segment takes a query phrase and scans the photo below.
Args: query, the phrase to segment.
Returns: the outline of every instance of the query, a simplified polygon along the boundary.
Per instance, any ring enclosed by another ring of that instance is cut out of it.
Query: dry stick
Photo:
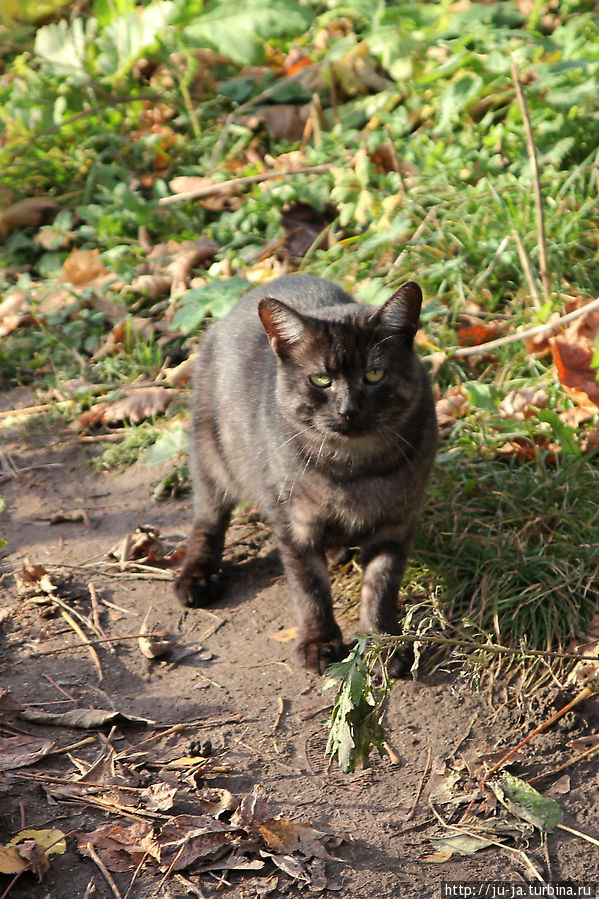
[[[115,899],[123,899],[122,895],[119,890],[112,876],[96,852],[91,842],[88,842],[86,848],[91,859],[93,860],[100,870],[111,889]]]
[[[207,196],[231,189],[261,182],[295,175],[320,173],[330,171],[334,163],[292,169],[282,170],[274,172],[265,172],[254,175],[235,178],[222,182],[216,182],[211,185],[205,185],[192,190],[159,199],[159,205],[168,205]]]
[[[548,323],[521,330],[474,347],[466,347],[458,348],[453,352],[449,351],[448,355],[455,357],[464,357],[484,353],[501,346],[544,333],[549,333],[567,323],[583,316],[599,307],[599,299],[595,299],[587,304]]]
[[[557,824],[556,827],[560,829],[585,840],[599,847],[599,840],[575,829],[562,824]]]
[[[95,631],[100,637],[107,638],[107,635],[101,625],[99,617],[98,601],[96,588],[92,581],[88,583],[88,588],[89,589],[92,607],[92,619]],[[116,651],[110,642],[106,648],[114,655]]]
[[[103,680],[103,673],[99,657],[96,651],[81,628],[73,618],[62,607],[60,610],[63,617],[81,639],[83,644],[86,645],[97,668],[100,682]]]
[[[531,741],[536,736],[544,731],[565,714],[581,702],[593,695],[594,691],[589,687],[584,687],[577,695],[574,699],[559,710],[548,719],[539,725],[514,747],[504,754],[500,760],[488,771],[481,783],[481,787],[485,786],[492,775],[504,766],[517,752]]]
[[[134,883],[137,878],[140,871],[149,856],[149,852],[147,850],[143,855],[139,863],[136,868],[126,893],[124,899],[128,899],[131,893]]]
[[[172,872],[177,862],[178,862],[186,847],[186,843],[184,842],[175,856],[172,861],[159,884],[157,889],[157,893],[158,893]]]
[[[512,227],[512,234],[516,244],[521,263],[526,279],[531,297],[532,297],[534,306],[539,309],[541,304],[534,276],[528,255],[525,249],[519,233],[515,227]]]
[[[6,898],[20,877],[23,872],[18,872],[13,878],[5,890],[0,897],[0,899],[6,899]]]
[[[60,686],[51,676],[44,672],[43,676],[60,692],[70,701],[75,702],[77,701],[75,697]]]
[[[85,637],[85,645],[93,648],[94,646],[109,643],[116,643],[120,641],[136,640],[142,637],[146,637],[150,639],[156,635],[142,633],[140,634],[128,634],[116,637],[108,637],[89,641]],[[54,649],[40,651],[32,654],[34,658],[45,656],[59,654],[66,652],[72,652],[73,650],[82,648],[84,644],[72,646],[61,647]]]
[[[531,784],[547,777],[553,776],[570,767],[578,762],[583,760],[598,752],[599,752],[599,744],[597,744],[578,754],[550,771],[544,772],[532,778],[528,779],[527,783]]]
[[[382,638],[381,642],[384,648],[393,648],[399,643],[423,643],[444,646],[451,646],[478,651],[490,652],[496,655],[520,655],[545,658],[552,658],[579,662],[586,659],[593,658],[573,653],[560,653],[560,652],[509,647],[493,643],[479,643],[469,640],[410,634],[403,634],[399,636],[387,636]],[[259,667],[257,666],[237,666],[241,667]]]
[[[424,787],[424,785],[430,769],[432,754],[432,750],[429,745],[428,750],[426,763],[424,771],[419,783],[415,799],[413,805],[408,813],[406,817],[406,821],[411,820],[415,813]]]
[[[537,224],[537,235],[539,247],[539,255],[540,271],[545,300],[549,302],[551,298],[551,278],[548,261],[541,190],[537,155],[531,123],[525,96],[521,85],[517,63],[513,53],[511,59],[511,70],[516,94],[524,121],[527,149],[530,161],[534,189]]]

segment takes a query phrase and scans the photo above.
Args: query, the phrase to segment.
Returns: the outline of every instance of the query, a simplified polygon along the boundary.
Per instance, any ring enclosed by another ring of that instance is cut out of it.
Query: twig
[[[70,701],[74,702],[78,701],[67,691],[62,688],[51,676],[44,672],[43,676],[60,692]]]
[[[5,899],[8,895],[20,877],[23,872],[18,872],[13,878],[9,884],[0,897],[0,899]]]
[[[121,752],[116,756],[117,760],[138,751],[142,747],[163,737],[175,733],[181,733],[188,725],[181,723],[170,726],[165,730],[164,730],[154,734],[141,742],[133,745],[128,749]]]
[[[90,857],[98,867],[111,889],[115,898],[116,899],[123,899],[122,895],[119,890],[112,876],[96,852],[91,842],[87,842],[86,849]]]
[[[74,404],[74,400],[68,399],[69,400],[56,401],[52,403],[46,403],[19,408],[0,411],[0,420],[7,418],[25,415],[30,415],[45,411],[52,410],[69,406]]]
[[[531,778],[527,781],[530,784],[559,773],[569,767],[585,759],[598,752],[599,752],[599,743],[578,754],[555,768]]]
[[[414,245],[424,232],[430,220],[434,215],[439,207],[435,205],[429,208],[420,224],[416,229],[404,248],[388,269],[388,274],[391,274],[400,267],[409,251],[409,248]]]
[[[92,648],[97,645],[109,643],[116,643],[120,641],[136,640],[140,637],[147,637],[149,639],[156,635],[141,633],[143,634],[128,634],[116,637],[111,637],[101,638],[94,640],[88,640],[83,634],[84,644],[39,651],[32,654],[35,658],[69,652],[80,648],[84,645]],[[65,614],[62,609],[61,614]],[[74,623],[77,628],[78,626]]]
[[[315,174],[330,171],[334,163],[308,166],[297,169],[290,169],[273,172],[267,172],[232,179],[207,185],[188,191],[161,198],[158,205],[168,205],[207,196],[231,189],[275,179],[304,174]]]
[[[149,853],[147,851],[143,854],[139,863],[136,868],[126,893],[124,899],[128,899],[131,893],[134,883],[137,878],[140,871],[148,857]]]
[[[502,756],[499,760],[486,774],[481,783],[481,787],[485,786],[492,775],[502,768],[518,751],[530,742],[533,738],[547,729],[556,721],[581,702],[593,695],[593,690],[589,687],[584,687],[577,695],[574,699],[559,710],[555,714],[532,730],[526,737]]]
[[[392,647],[402,643],[413,643],[418,642],[443,646],[452,646],[464,649],[470,649],[474,651],[489,652],[495,655],[529,656],[534,657],[559,659],[563,660],[580,661],[588,657],[572,653],[563,653],[555,651],[515,648],[493,643],[478,643],[472,640],[458,639],[435,636],[408,634],[393,636],[384,636],[379,640],[383,648]],[[236,666],[239,667],[260,667],[256,666]]]
[[[276,731],[280,724],[282,717],[285,712],[285,701],[280,695],[277,699],[277,713],[273,727],[273,731]]]
[[[103,673],[99,657],[96,651],[81,628],[77,623],[62,607],[60,610],[61,614],[65,620],[72,628],[82,641],[82,644],[87,647],[96,667],[98,671],[100,683],[103,679]]]
[[[92,619],[95,631],[97,635],[103,638],[107,638],[107,635],[103,629],[100,622],[99,616],[98,601],[96,588],[92,581],[88,583],[88,588],[89,589],[92,607]],[[115,648],[109,643],[107,647],[112,654],[115,654]]]
[[[516,244],[521,263],[532,299],[534,305],[538,310],[540,307],[540,301],[536,283],[528,255],[526,251],[519,233],[515,227],[512,227],[512,234]]]
[[[447,353],[453,357],[464,357],[484,353],[501,346],[544,333],[548,334],[567,323],[583,316],[599,307],[599,299],[595,299],[587,304],[548,323],[521,330],[474,347],[461,347]]]
[[[581,832],[575,829],[562,824],[557,823],[556,827],[571,834],[579,837],[599,847],[599,841],[595,838]]]
[[[539,261],[545,301],[549,302],[551,298],[551,278],[548,261],[547,248],[544,223],[544,217],[537,155],[531,123],[525,96],[521,84],[515,54],[511,55],[511,68],[515,91],[523,117],[525,129],[526,143],[532,172],[537,222],[537,233],[539,248]]]
[[[173,870],[177,862],[180,858],[186,848],[186,844],[187,843],[183,842],[168,868],[159,884],[157,890],[158,895],[162,887]]]
[[[421,778],[419,782],[414,802],[406,817],[406,821],[411,820],[415,813],[430,769],[432,754],[432,750],[429,745],[428,750],[426,764]]]

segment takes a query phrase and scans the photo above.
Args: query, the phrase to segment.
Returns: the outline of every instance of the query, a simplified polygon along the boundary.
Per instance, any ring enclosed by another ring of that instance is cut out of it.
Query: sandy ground
[[[229,534],[223,598],[209,610],[181,611],[172,594],[173,571],[142,572],[107,564],[106,554],[140,524],[157,527],[168,551],[183,546],[190,522],[190,497],[156,503],[151,492],[165,470],[136,464],[119,474],[98,474],[90,463],[98,444],[84,443],[63,425],[32,418],[2,427],[0,453],[5,462],[0,491],[7,507],[0,524],[7,545],[0,555],[0,608],[10,610],[0,629],[0,683],[19,709],[59,712],[88,706],[146,718],[155,723],[108,725],[97,731],[37,724],[5,711],[0,744],[0,842],[5,844],[23,829],[59,828],[66,835],[66,852],[52,855],[41,883],[33,873],[0,874],[0,897],[148,897],[222,894],[227,897],[290,896],[321,890],[344,899],[441,896],[443,882],[541,884],[541,880],[599,884],[599,847],[560,828],[541,841],[538,830],[514,843],[512,830],[505,849],[493,844],[470,857],[435,846],[431,840],[449,832],[440,821],[457,823],[469,805],[463,800],[485,755],[510,748],[572,697],[554,688],[524,703],[509,702],[504,684],[473,694],[448,667],[394,685],[386,724],[389,740],[400,762],[374,759],[372,768],[350,775],[328,770],[324,752],[332,694],[322,692],[322,680],[298,668],[285,630],[294,624],[291,603],[269,528],[258,520],[237,519]],[[106,825],[157,827],[173,816],[205,814],[204,800],[231,794],[239,800],[261,784],[274,816],[344,838],[332,841],[319,875],[301,851],[291,853],[311,872],[304,881],[291,878],[255,848],[246,855],[265,865],[262,869],[211,871],[159,870],[148,855],[121,855],[121,870],[112,869],[110,885],[95,859],[80,853],[81,833],[93,834]],[[598,732],[597,702],[590,698],[529,744],[511,770],[524,779],[545,774],[534,786],[558,799],[567,826],[599,838],[599,797],[596,755],[551,775],[552,771],[575,754],[571,741]],[[136,639],[96,645],[99,669],[88,649],[74,648],[80,640],[59,608],[18,590],[16,577],[25,559],[46,569],[66,607],[94,620],[89,584],[95,585],[97,621],[109,637],[138,633],[150,605],[149,624],[173,635],[180,658],[150,661],[140,653]],[[129,767],[93,769],[95,790],[67,796],[51,788],[69,783],[107,753],[127,759]],[[18,768],[6,763],[7,741],[53,741],[54,751]],[[158,781],[178,788],[170,807],[152,814],[140,790]],[[191,761],[178,773],[164,767],[164,759],[207,757],[199,776]],[[2,395],[0,407],[6,409],[34,402],[25,390]],[[338,614],[346,633],[352,632],[354,612],[340,599]],[[77,520],[48,523],[58,511],[86,513]],[[55,752],[91,736],[95,741],[66,752]],[[188,725],[160,738],[159,732],[171,725]],[[134,755],[150,736],[144,756]],[[116,789],[117,784],[129,783],[129,792]],[[476,805],[476,822],[485,816]]]

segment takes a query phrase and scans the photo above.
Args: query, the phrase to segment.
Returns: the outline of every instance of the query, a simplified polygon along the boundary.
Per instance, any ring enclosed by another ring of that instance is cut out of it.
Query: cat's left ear
[[[409,281],[400,286],[396,292],[391,296],[377,312],[377,316],[382,326],[392,331],[396,331],[403,334],[412,340],[418,330],[420,313],[422,302],[422,292],[420,286],[415,281]]]
[[[260,300],[258,306],[258,312],[272,348],[277,355],[284,356],[288,350],[302,338],[306,330],[307,324],[302,315],[279,300],[267,297]]]

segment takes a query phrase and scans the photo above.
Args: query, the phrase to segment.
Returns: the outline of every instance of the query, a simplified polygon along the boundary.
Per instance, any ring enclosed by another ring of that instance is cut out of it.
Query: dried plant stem
[[[415,813],[431,766],[432,750],[429,745],[425,767],[421,778],[419,782],[414,802],[406,817],[406,822],[412,819]]]
[[[526,251],[519,233],[514,226],[512,233],[518,252],[523,270],[527,281],[529,292],[532,298],[534,306],[539,309],[541,305],[536,283],[528,255]]]
[[[33,654],[33,657],[39,657],[64,653],[79,649],[84,646],[91,647],[102,644],[110,643],[116,643],[120,641],[136,640],[140,637],[146,637],[150,639],[155,635],[150,633],[146,634],[141,634],[128,634],[120,636],[102,638],[89,641],[83,633],[84,644],[74,645],[76,646],[61,647],[54,649],[40,651]]]
[[[98,867],[112,891],[113,895],[116,899],[123,899],[122,895],[119,890],[112,876],[96,852],[92,844],[88,841],[86,849],[90,857]]]
[[[555,826],[559,829],[569,833],[587,841],[591,843],[596,846],[599,846],[599,840],[575,829],[562,824],[558,824]]]
[[[482,642],[479,643],[473,640],[469,640],[428,635],[420,635],[407,633],[397,636],[384,636],[380,638],[382,648],[390,648],[402,643],[423,643],[441,646],[451,646],[467,650],[482,652],[488,652],[494,655],[528,656],[533,657],[558,659],[578,662],[586,658],[578,654],[544,650],[525,649],[505,646],[499,644]],[[253,666],[237,666],[241,667],[255,667]]]
[[[269,172],[265,172],[249,176],[240,177],[199,187],[195,189],[159,199],[159,205],[169,205],[215,194],[225,191],[257,183],[296,175],[321,173],[328,171],[333,167],[333,163]]]
[[[107,635],[101,625],[99,617],[98,598],[96,588],[93,582],[89,582],[88,585],[92,607],[92,619],[95,633],[101,638],[107,638]],[[115,654],[115,650],[111,643],[108,643],[107,648],[112,654]]]
[[[553,776],[598,752],[599,752],[599,743],[592,746],[586,750],[578,754],[555,768],[540,774],[526,781],[530,784],[534,783],[547,777]]]
[[[488,771],[483,780],[481,786],[485,785],[493,774],[502,768],[515,754],[532,740],[536,736],[544,731],[565,714],[581,702],[593,695],[593,690],[589,687],[584,687],[577,695],[574,699],[556,712],[556,713],[533,729],[526,737],[504,754],[494,766]]]
[[[585,305],[550,322],[518,331],[474,347],[464,347],[458,348],[452,353],[452,357],[464,357],[486,353],[499,347],[508,344],[544,333],[548,334],[566,324],[583,316],[599,307],[599,299],[595,299]]]
[[[545,301],[549,302],[551,298],[551,278],[548,261],[547,248],[545,232],[543,207],[537,154],[528,108],[520,80],[517,63],[513,53],[511,59],[511,65],[512,77],[516,94],[523,118],[525,130],[527,150],[529,156],[533,181],[537,222],[537,234],[539,249],[539,257],[540,271]]]
[[[80,638],[82,642],[82,644],[86,646],[98,671],[99,681],[103,681],[103,673],[99,657],[95,649],[88,639],[81,627],[78,624],[64,608],[60,608],[61,615]]]

